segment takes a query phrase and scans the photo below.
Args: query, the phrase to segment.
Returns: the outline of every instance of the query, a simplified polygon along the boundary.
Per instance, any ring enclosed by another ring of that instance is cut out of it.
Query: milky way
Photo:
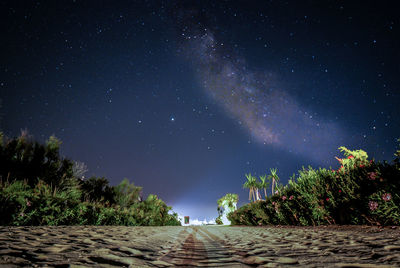
[[[333,153],[344,139],[344,132],[339,125],[335,124],[313,112],[304,108],[290,95],[288,90],[280,87],[278,76],[271,71],[260,72],[251,70],[244,59],[238,56],[233,56],[226,53],[225,44],[218,42],[211,31],[204,28],[200,34],[189,35],[185,36],[190,57],[197,71],[199,81],[210,96],[218,103],[223,106],[227,113],[250,133],[254,140],[262,145],[278,147],[292,153],[306,155],[311,159],[317,162]]]

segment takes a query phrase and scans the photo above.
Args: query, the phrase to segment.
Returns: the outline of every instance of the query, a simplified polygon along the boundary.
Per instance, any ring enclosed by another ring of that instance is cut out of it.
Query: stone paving
[[[151,227],[96,226],[22,227],[2,227],[0,229],[0,267],[42,267],[46,266],[57,267],[343,267],[400,267],[400,227],[380,229],[375,227],[357,226],[281,227],[237,227],[225,226]]]

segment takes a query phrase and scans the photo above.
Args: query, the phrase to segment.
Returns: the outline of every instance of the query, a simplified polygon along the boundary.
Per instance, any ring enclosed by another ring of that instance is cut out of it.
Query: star
[[[52,8],[42,4],[29,9],[10,1],[4,1],[4,28],[19,30],[5,32],[0,73],[0,130],[11,136],[19,135],[19,128],[27,127],[32,135],[45,141],[52,132],[63,141],[66,156],[80,156],[85,161],[93,174],[109,176],[110,184],[117,185],[124,176],[131,176],[136,185],[143,186],[146,192],[161,195],[168,204],[179,197],[182,203],[211,203],[210,217],[216,217],[215,202],[220,196],[203,195],[201,190],[211,187],[218,195],[225,191],[224,185],[231,184],[229,191],[241,195],[244,173],[279,167],[276,161],[281,160],[282,183],[303,164],[325,168],[336,163],[334,156],[340,156],[337,148],[342,145],[354,150],[363,149],[378,160],[390,160],[400,132],[400,125],[396,117],[400,103],[399,82],[396,67],[400,59],[397,46],[399,26],[390,5],[376,5],[371,9],[371,3],[357,6],[333,2],[327,8],[308,0],[299,7],[292,1],[265,1],[263,5],[220,1],[178,4],[179,1],[163,1],[162,7],[155,1],[148,1],[146,8],[132,9],[134,4],[121,5],[105,4],[103,15],[77,13],[75,0],[67,2],[54,18]],[[44,21],[36,19],[48,11],[55,31],[47,32]],[[198,187],[188,188],[190,179],[199,183]],[[218,180],[207,180],[208,174],[218,174]],[[107,140],[107,146],[92,146],[102,140]],[[164,179],[169,181],[171,187],[162,187]],[[146,179],[146,173],[154,175],[151,181]],[[127,158],[133,159],[135,164],[130,164]],[[178,158],[164,157],[177,154]],[[104,153],[104,159],[95,160]],[[164,176],[155,176],[156,171]]]

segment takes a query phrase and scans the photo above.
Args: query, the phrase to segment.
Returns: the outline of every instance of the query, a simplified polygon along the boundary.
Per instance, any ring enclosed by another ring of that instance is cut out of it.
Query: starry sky
[[[0,128],[8,137],[16,136],[25,128],[36,140],[45,141],[52,133],[63,141],[62,155],[87,164],[89,170],[85,176],[105,176],[113,186],[125,178],[144,188],[144,195],[155,193],[181,215],[209,219],[217,217],[216,200],[229,192],[239,194],[239,205],[247,202],[248,194],[242,187],[247,172],[263,176],[271,168],[277,168],[283,184],[303,166],[337,168],[338,164],[334,157],[341,156],[337,148],[342,145],[352,149],[364,149],[376,160],[392,160],[400,133],[400,23],[395,1],[115,1],[4,1],[0,3],[1,36],[0,49]]]

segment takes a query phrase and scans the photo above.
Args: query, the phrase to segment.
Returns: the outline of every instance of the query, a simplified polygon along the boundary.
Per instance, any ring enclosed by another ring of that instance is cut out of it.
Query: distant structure
[[[189,216],[184,216],[184,224],[189,224]]]

